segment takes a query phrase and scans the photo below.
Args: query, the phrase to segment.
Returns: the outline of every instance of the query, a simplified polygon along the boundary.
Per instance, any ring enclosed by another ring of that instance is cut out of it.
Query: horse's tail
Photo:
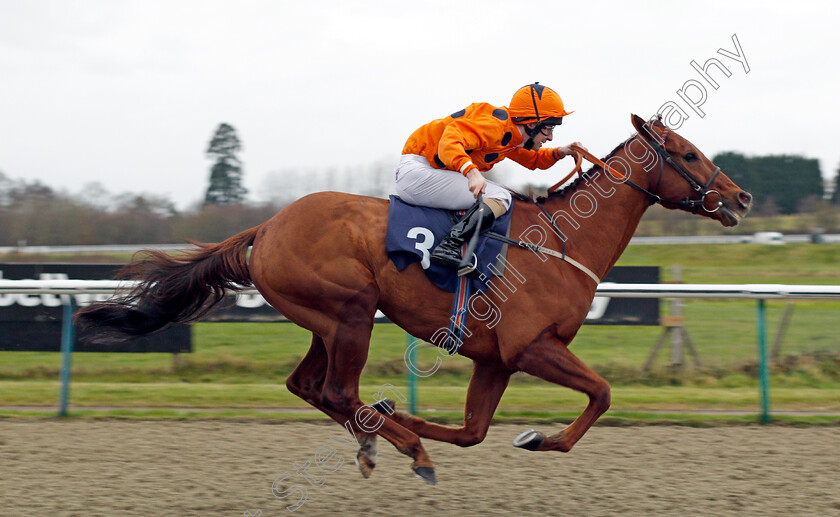
[[[131,263],[120,271],[119,277],[139,281],[127,294],[118,298],[89,305],[76,313],[76,323],[81,331],[87,331],[88,339],[98,340],[102,338],[123,339],[146,335],[169,325],[197,320],[222,300],[227,290],[238,291],[252,285],[247,263],[248,249],[254,242],[259,226],[242,232],[218,244],[195,243],[199,248],[174,257],[157,250],[143,250],[134,257]]]

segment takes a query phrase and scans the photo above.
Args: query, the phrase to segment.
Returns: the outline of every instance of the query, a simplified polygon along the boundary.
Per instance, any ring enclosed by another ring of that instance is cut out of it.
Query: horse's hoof
[[[524,432],[519,435],[513,440],[513,444],[515,447],[522,448],[527,450],[534,451],[538,449],[545,437],[542,433],[532,429]]]
[[[363,454],[360,451],[355,459],[355,462],[361,473],[364,478],[366,479],[370,477],[376,464]]]
[[[377,448],[376,435],[371,435],[361,434],[358,439],[360,446],[355,459],[356,464],[365,479],[369,478],[376,465],[377,453]]]
[[[422,479],[428,483],[434,485],[436,484],[436,477],[434,467],[413,467],[413,471],[417,477]]]
[[[389,415],[394,413],[395,405],[395,401],[391,399],[384,399],[370,406],[374,409],[379,413]]]

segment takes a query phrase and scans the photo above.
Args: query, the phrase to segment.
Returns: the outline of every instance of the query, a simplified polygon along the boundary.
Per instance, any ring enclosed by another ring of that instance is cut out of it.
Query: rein
[[[679,201],[673,201],[665,200],[655,193],[647,190],[633,182],[626,176],[621,174],[604,162],[593,155],[585,149],[575,144],[570,146],[573,151],[578,154],[575,168],[560,181],[548,189],[549,193],[555,191],[574,175],[581,173],[581,166],[582,158],[601,168],[636,190],[646,194],[649,198],[651,204],[658,203],[664,205],[668,204],[694,214],[698,213],[701,208],[710,214],[719,210],[723,205],[721,194],[717,190],[708,188],[722,170],[718,166],[707,182],[703,185],[690,173],[672,158],[663,145],[669,131],[667,127],[661,137],[647,123],[644,127],[659,138],[651,140],[641,135],[662,160],[660,164],[659,180],[654,191],[658,190],[664,168],[664,163],[666,163],[688,182],[691,187],[701,195],[700,199],[693,200],[687,197]],[[718,195],[718,200],[713,209],[706,208],[705,203],[706,197],[710,194]]]
[[[607,164],[593,155],[585,149],[573,143],[570,148],[579,155],[575,168],[562,180],[550,188],[549,192],[555,191],[573,175],[581,172],[581,161],[580,157],[586,158],[590,162],[600,167],[618,179],[635,189],[648,195],[651,200],[651,204],[657,202],[661,203],[664,202],[661,197],[641,187],[630,180],[629,177],[619,173]]]

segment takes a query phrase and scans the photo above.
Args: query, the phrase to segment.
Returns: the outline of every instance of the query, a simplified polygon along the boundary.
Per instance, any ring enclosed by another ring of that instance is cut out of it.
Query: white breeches
[[[475,203],[475,199],[469,189],[469,180],[459,172],[435,168],[431,166],[426,158],[420,155],[407,154],[402,155],[396,175],[396,192],[402,200],[415,205],[454,210],[460,210],[467,209]],[[488,180],[484,197],[498,200],[504,205],[505,210],[509,210],[511,203],[511,196],[509,191],[503,187]]]

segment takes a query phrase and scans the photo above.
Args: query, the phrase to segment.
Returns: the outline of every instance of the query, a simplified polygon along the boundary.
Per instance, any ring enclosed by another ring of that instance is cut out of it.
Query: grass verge
[[[306,403],[291,394],[282,384],[203,384],[181,383],[133,384],[77,382],[70,387],[70,406],[129,408],[269,409],[284,408],[295,410],[311,408]],[[612,411],[690,411],[723,410],[757,411],[759,404],[759,391],[757,386],[729,388],[715,388],[688,386],[612,386]],[[580,411],[587,405],[585,396],[571,390],[553,386],[513,385],[506,390],[499,410]],[[803,411],[840,411],[840,400],[837,396],[837,390],[801,387],[770,388],[771,407],[776,410]],[[1,381],[0,386],[0,406],[25,406],[48,407],[57,405],[60,383],[52,381]],[[417,395],[418,408],[445,411],[463,409],[466,392],[466,385],[453,386],[421,386]],[[408,391],[405,385],[394,385],[395,390],[383,390],[382,385],[366,384],[359,387],[363,400],[372,401],[376,392],[398,400],[398,407],[405,409]]]
[[[183,422],[212,420],[217,421],[272,424],[286,424],[300,422],[316,422],[331,425],[337,425],[325,415],[318,413],[267,412],[243,409],[235,409],[212,411],[196,411],[172,409],[155,409],[151,410],[121,409],[95,410],[84,409],[70,411],[67,417],[59,417],[54,413],[26,410],[0,410],[0,421],[34,420],[53,421],[160,421]],[[639,411],[610,411],[597,422],[596,426],[615,427],[649,425],[665,425],[695,427],[739,426],[760,425],[760,416],[756,414],[709,414],[685,412],[665,413],[654,413]],[[527,410],[515,411],[506,410],[495,413],[493,424],[515,424],[530,425],[569,424],[578,414],[565,411],[555,412]],[[785,426],[840,426],[840,415],[781,414],[771,416],[770,425]],[[455,411],[438,412],[422,411],[417,414],[430,421],[450,425],[460,424],[463,420],[463,413]]]

